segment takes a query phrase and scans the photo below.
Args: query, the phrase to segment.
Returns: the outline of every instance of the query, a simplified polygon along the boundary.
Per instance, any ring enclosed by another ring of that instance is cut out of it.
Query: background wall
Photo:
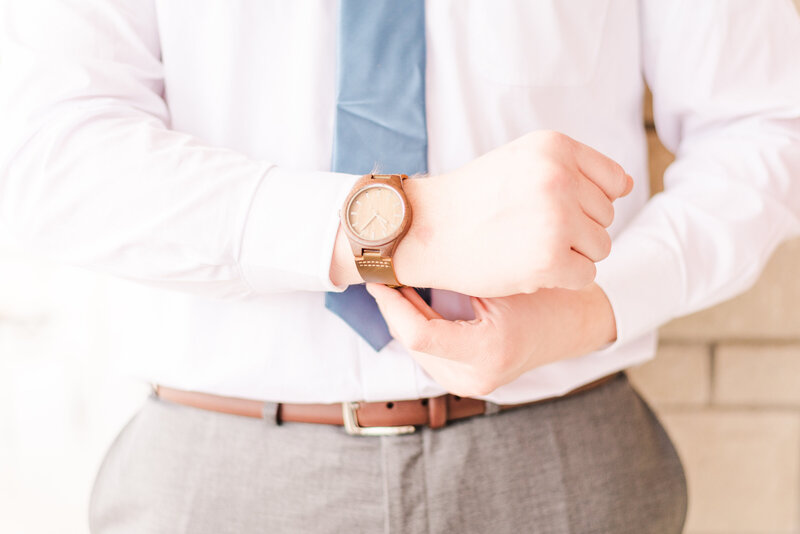
[[[632,379],[656,409],[676,443],[687,470],[690,498],[688,534],[800,534],[800,263],[800,240],[791,241],[779,249],[753,290],[725,304],[664,326],[658,358],[629,372]],[[109,285],[128,282],[30,257],[0,229],[0,532],[12,534],[87,533],[86,512],[92,478],[110,442],[150,389],[115,373],[104,336],[103,299]],[[661,174],[673,157],[659,144],[648,115],[652,182],[658,191]]]
[[[784,243],[772,258],[758,282],[750,291],[720,306],[674,321],[662,328],[659,352],[656,359],[630,371],[629,376],[655,408],[676,444],[687,471],[690,499],[687,533],[770,534],[800,532],[800,239]],[[661,191],[661,175],[673,158],[659,142],[653,129],[649,95],[646,105],[652,188]]]

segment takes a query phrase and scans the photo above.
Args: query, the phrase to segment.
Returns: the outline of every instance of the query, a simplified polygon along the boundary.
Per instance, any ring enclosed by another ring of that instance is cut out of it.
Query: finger
[[[602,190],[610,200],[614,200],[629,193],[633,186],[633,180],[618,163],[596,150],[576,141],[576,160],[579,170]]]
[[[585,177],[581,177],[578,183],[578,200],[584,212],[595,221],[602,226],[607,227],[613,222],[614,216],[614,209],[612,203],[602,190],[593,182]]]
[[[383,317],[393,336],[406,346],[405,340],[411,332],[421,331],[427,327],[428,319],[401,293],[384,285],[368,283],[366,287],[368,292],[374,297]]]
[[[399,289],[407,299],[428,319],[443,319],[443,317],[435,310],[421,297],[417,291],[412,288],[405,286]],[[460,319],[453,321],[455,322],[474,323],[479,321],[478,312],[476,305],[483,308],[484,311],[482,313],[486,314],[485,307],[481,300],[476,297],[470,297],[473,309],[476,318],[471,320],[464,320]],[[476,304],[477,300],[481,302]]]
[[[595,263],[584,255],[571,249],[564,261],[564,266],[560,280],[556,286],[566,289],[577,290],[582,289],[593,282],[596,275],[596,268]]]
[[[465,360],[474,356],[472,348],[476,347],[480,333],[475,331],[472,325],[436,318],[428,319],[404,293],[379,284],[367,284],[367,289],[375,299],[384,318],[400,342],[410,350],[434,355],[453,360]]]
[[[484,320],[488,315],[489,311],[487,307],[486,302],[483,298],[471,296],[470,301],[476,321]]]
[[[442,317],[439,313],[432,309],[417,291],[410,287],[406,286],[400,288],[400,292],[404,295],[406,299],[410,301],[417,309],[421,313],[428,319],[432,319],[437,318],[441,319]]]
[[[606,229],[592,219],[587,216],[583,216],[575,220],[574,234],[572,240],[572,248],[593,262],[598,262],[605,258],[609,255],[611,248],[611,239]]]
[[[631,175],[626,174],[626,179],[627,177],[625,188],[620,196],[622,197],[626,196],[631,193],[634,186],[634,181]]]

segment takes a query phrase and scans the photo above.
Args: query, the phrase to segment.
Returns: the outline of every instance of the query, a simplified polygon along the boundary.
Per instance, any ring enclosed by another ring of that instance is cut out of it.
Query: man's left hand
[[[612,308],[602,289],[594,283],[581,290],[542,289],[534,293],[495,298],[470,297],[475,319],[448,321],[427,305],[413,288],[405,287],[397,290],[378,284],[367,284],[367,289],[375,298],[393,336],[401,342],[433,379],[451,393],[463,396],[486,395],[531,369],[552,362],[589,353],[616,339],[616,328]]]

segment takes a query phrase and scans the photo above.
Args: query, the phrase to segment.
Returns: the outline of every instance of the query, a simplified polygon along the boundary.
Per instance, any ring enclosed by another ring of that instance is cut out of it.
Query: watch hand
[[[376,215],[375,215],[384,227],[386,229],[388,229],[388,221],[384,218],[378,214],[376,212]]]
[[[374,214],[361,228],[357,230],[360,233],[374,220],[377,215],[378,214]]]

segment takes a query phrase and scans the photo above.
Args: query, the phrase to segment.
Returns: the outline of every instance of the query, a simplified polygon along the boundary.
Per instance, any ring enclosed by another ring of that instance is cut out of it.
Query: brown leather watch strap
[[[362,256],[355,258],[356,266],[362,278],[366,281],[379,283],[387,285],[391,287],[400,287],[401,285],[396,277],[391,257],[382,256],[378,250],[373,250],[365,249]]]

